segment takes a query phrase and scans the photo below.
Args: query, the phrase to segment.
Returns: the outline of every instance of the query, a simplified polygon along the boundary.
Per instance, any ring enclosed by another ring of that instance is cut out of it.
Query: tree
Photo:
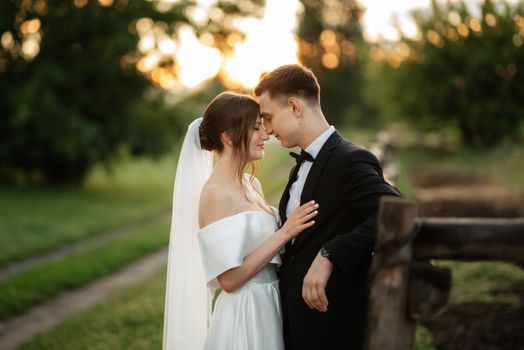
[[[430,11],[426,13],[419,11],[414,13],[413,17],[420,31],[420,39],[411,39],[403,35],[402,39],[387,56],[389,64],[383,72],[386,82],[386,97],[383,104],[390,112],[393,108],[397,115],[424,129],[434,129],[450,125],[458,129],[464,143],[470,146],[491,146],[505,140],[516,140],[519,136],[519,126],[524,120],[524,106],[521,101],[524,94],[524,51],[521,47],[524,39],[524,7],[522,3],[513,6],[507,3],[486,0],[476,9],[471,9],[462,2],[452,2],[442,5],[433,0]]]
[[[329,121],[338,125],[349,122],[365,123],[366,107],[362,96],[363,76],[363,68],[362,61],[365,56],[365,48],[360,21],[362,11],[355,0],[333,0],[329,1],[315,0],[301,0],[304,9],[298,30],[300,57],[300,61],[315,72],[321,85],[321,99],[323,108]]]
[[[187,15],[194,6],[194,1],[184,0],[172,2],[137,0],[9,0],[0,2],[0,139],[0,178],[5,181],[25,182],[80,183],[91,166],[101,162],[108,164],[118,153],[125,149],[133,153],[159,154],[172,144],[179,129],[176,119],[163,100],[164,94],[156,89],[149,73],[140,71],[137,67],[144,56],[137,48],[140,36],[138,31],[141,23],[153,23],[161,35],[175,36],[179,24],[190,25],[199,35],[205,32],[215,36],[217,47],[227,49],[227,35],[235,30],[225,20],[228,16],[241,15],[257,9],[258,1],[242,2],[247,9],[228,1],[218,1],[214,8],[219,15],[200,23],[195,22]],[[177,63],[173,55],[164,57],[157,63],[176,79]]]

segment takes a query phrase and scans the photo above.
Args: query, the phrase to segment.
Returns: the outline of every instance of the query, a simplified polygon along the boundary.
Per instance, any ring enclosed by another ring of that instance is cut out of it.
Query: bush
[[[414,12],[412,16],[421,32],[420,39],[411,39],[403,35],[401,40],[386,56],[388,63],[377,76],[385,82],[383,89],[385,98],[382,103],[382,111],[410,121],[416,127],[427,130],[451,125],[459,130],[463,142],[470,146],[491,146],[504,141],[514,141],[520,138],[520,125],[524,120],[524,106],[521,102],[524,91],[524,51],[522,47],[524,40],[524,4],[509,5],[508,3],[486,0],[476,9],[469,8],[462,2],[452,2],[442,5],[433,0],[430,12]],[[382,50],[374,47],[375,52]]]

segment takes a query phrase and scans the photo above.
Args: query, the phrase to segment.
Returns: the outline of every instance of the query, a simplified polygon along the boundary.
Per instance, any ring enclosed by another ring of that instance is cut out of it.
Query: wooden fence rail
[[[370,299],[366,343],[366,349],[371,350],[385,349],[389,350],[412,349],[414,344],[415,321],[429,317],[441,311],[447,303],[451,286],[451,273],[449,269],[433,266],[429,259],[447,259],[469,261],[502,261],[524,266],[524,218],[508,219],[416,218],[417,207],[415,202],[386,196],[381,202],[379,213],[376,249],[370,273]]]

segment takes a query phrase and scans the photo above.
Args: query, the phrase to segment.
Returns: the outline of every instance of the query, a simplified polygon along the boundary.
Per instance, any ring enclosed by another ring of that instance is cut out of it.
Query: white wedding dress
[[[230,293],[222,291],[216,301],[210,322],[204,350],[283,350],[282,320],[279,297],[278,281],[274,265],[280,265],[280,256],[277,255],[258,273],[243,286],[234,292]],[[207,284],[212,291],[220,287],[217,280],[217,276],[230,269],[242,265],[243,259],[278,230],[277,214],[273,215],[262,211],[245,211],[216,221],[201,229],[198,234],[200,248]]]

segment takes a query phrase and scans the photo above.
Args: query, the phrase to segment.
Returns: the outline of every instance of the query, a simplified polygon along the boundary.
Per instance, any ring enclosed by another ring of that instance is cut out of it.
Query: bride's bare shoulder
[[[206,226],[213,222],[235,214],[235,209],[231,193],[226,186],[224,186],[218,183],[209,182],[205,184],[201,194],[199,206],[199,226],[202,227]]]

